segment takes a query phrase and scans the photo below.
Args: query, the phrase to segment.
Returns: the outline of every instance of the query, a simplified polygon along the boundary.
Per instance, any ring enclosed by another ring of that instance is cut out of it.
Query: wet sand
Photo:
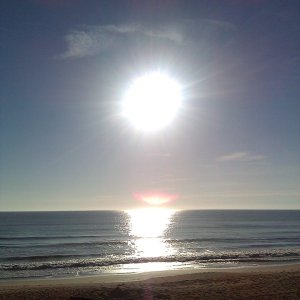
[[[268,267],[255,267],[232,269],[214,269],[198,270],[153,272],[138,274],[101,276],[58,279],[22,280],[8,281],[0,281],[0,299],[71,299],[75,300],[102,299],[190,299],[300,299],[300,264]]]

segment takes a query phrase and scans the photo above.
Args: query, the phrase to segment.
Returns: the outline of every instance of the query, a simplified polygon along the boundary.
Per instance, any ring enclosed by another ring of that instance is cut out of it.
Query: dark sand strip
[[[220,270],[197,270],[197,272],[183,271],[178,271],[157,272],[129,275],[115,275],[109,276],[87,277],[72,279],[33,280],[11,281],[0,282],[0,299],[71,299],[75,300],[92,299],[176,299],[180,300],[191,299],[300,299],[300,264],[296,265],[269,267],[258,267],[238,269]]]

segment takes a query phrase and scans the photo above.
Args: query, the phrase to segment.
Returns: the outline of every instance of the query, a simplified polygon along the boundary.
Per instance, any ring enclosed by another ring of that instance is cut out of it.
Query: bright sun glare
[[[175,213],[175,210],[168,209],[152,208],[142,209],[132,210],[126,211],[130,218],[130,234],[136,238],[133,246],[135,249],[137,257],[152,257],[165,256],[173,254],[174,250],[170,246],[165,243],[163,236],[164,234],[169,228],[173,214]]]
[[[170,124],[172,120],[173,120],[181,105],[181,87],[177,81],[165,74],[158,72],[154,72],[140,77],[133,81],[125,95],[123,102],[123,114],[138,130],[151,132],[152,131],[156,131]]]

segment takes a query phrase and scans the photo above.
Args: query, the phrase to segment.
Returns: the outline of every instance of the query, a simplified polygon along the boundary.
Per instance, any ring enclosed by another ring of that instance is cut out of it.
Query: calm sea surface
[[[20,212],[0,213],[0,279],[42,277],[66,277],[114,273],[131,273],[156,270],[196,268],[237,267],[248,265],[274,264],[300,262],[300,211],[178,211],[153,209],[153,210],[71,212]]]

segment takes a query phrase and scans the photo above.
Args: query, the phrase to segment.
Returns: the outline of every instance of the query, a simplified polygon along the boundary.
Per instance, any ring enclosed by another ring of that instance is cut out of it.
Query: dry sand
[[[300,299],[300,264],[286,266],[262,267],[243,268],[239,269],[213,270],[177,271],[157,272],[128,275],[121,275],[90,277],[85,277],[69,279],[33,280],[11,281],[0,282],[0,299],[71,299],[75,300],[102,299],[176,299],[184,300],[189,299]]]

